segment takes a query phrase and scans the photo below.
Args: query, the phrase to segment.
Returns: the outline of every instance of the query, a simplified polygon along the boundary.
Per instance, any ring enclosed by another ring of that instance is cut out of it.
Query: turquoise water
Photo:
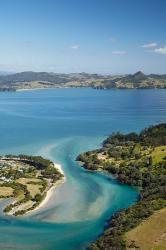
[[[12,93],[0,93],[0,153],[18,153],[39,154],[61,164],[66,177],[66,182],[57,188],[46,206],[20,219],[11,218],[0,215],[0,249],[55,250],[77,250],[85,249],[88,243],[96,238],[103,230],[106,220],[110,217],[113,212],[128,206],[137,200],[137,194],[134,189],[124,185],[121,185],[114,180],[106,176],[95,173],[91,173],[79,167],[74,158],[81,152],[96,148],[100,146],[103,139],[113,131],[140,131],[143,127],[165,121],[166,113],[166,90],[110,90],[110,91],[86,89],[57,89],[55,90],[47,90],[31,91]]]

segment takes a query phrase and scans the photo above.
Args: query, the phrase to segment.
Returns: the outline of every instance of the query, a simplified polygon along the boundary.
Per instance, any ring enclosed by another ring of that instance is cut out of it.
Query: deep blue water
[[[103,230],[105,221],[110,217],[113,212],[128,206],[137,200],[137,196],[136,190],[121,184],[103,175],[95,173],[91,173],[79,167],[74,158],[81,152],[99,147],[103,139],[108,135],[114,131],[120,131],[124,132],[135,131],[139,131],[146,126],[157,123],[164,122],[166,117],[166,90],[108,90],[110,91],[87,89],[56,89],[54,90],[45,90],[10,93],[0,93],[0,154],[16,153],[39,154],[61,164],[66,176],[66,182],[57,188],[54,192],[47,206],[20,219],[5,217],[1,216],[0,223],[0,249],[55,250],[74,250],[85,249],[88,243],[96,238]]]

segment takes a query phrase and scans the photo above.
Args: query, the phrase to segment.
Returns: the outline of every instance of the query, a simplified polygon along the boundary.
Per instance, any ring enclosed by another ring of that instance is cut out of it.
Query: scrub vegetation
[[[148,218],[158,210],[166,207],[166,124],[160,124],[144,129],[140,134],[134,133],[125,134],[119,133],[114,133],[105,140],[102,148],[84,153],[78,156],[77,160],[83,163],[83,167],[91,171],[104,171],[114,176],[119,182],[133,186],[138,188],[139,194],[139,198],[137,203],[126,209],[114,214],[108,222],[108,226],[103,235],[98,238],[96,242],[90,245],[88,249],[95,250],[101,249],[105,250],[126,249],[126,247],[133,249],[142,249],[140,245],[133,240],[130,245],[126,246],[125,236],[126,232],[130,231]]]

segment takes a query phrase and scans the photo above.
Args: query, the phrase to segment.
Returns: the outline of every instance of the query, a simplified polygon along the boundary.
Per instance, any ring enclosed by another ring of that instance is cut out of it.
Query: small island
[[[108,222],[108,226],[103,233],[97,240],[97,241],[91,244],[88,249],[95,250],[101,250],[144,249],[165,249],[166,241],[166,157],[166,124],[160,124],[143,130],[140,134],[134,133],[125,134],[119,133],[114,133],[103,142],[102,148],[81,154],[77,157],[77,161],[81,162],[83,167],[91,171],[103,171],[115,178],[121,183],[130,185],[137,188],[139,195],[137,203],[128,208],[114,214]],[[159,225],[156,227],[153,225]]]
[[[40,156],[35,156],[21,155],[17,156],[13,155],[0,156],[0,199],[10,199],[10,204],[6,206],[3,210],[5,214],[17,216],[22,215],[39,207],[41,203],[45,198],[50,189],[63,181],[64,177],[60,171],[56,168],[53,162]]]

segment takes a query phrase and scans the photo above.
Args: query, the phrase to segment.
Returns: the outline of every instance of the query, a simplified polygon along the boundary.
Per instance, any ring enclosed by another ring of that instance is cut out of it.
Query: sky
[[[111,74],[126,74],[136,72],[140,70],[146,73],[157,73],[162,74],[166,73],[166,0],[0,0],[0,71],[9,71],[14,72],[34,70],[35,71],[44,71],[61,73],[80,72]]]

